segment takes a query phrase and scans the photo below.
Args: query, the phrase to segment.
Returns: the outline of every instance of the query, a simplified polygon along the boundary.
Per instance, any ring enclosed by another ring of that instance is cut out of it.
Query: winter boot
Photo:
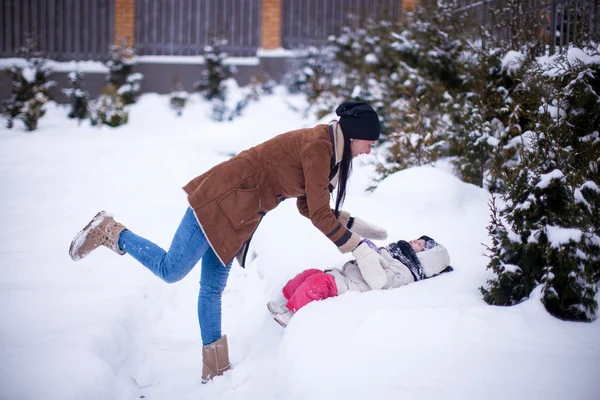
[[[275,301],[270,301],[267,303],[267,307],[269,311],[269,312],[275,315],[283,314],[290,311],[287,307],[286,304],[288,303],[280,304]]]
[[[293,315],[293,313],[289,310],[285,313],[276,315],[273,319],[280,325],[285,328],[286,328],[290,321]]]
[[[69,251],[71,258],[76,261],[83,258],[100,246],[105,246],[117,253],[121,255],[126,253],[118,248],[118,239],[121,232],[126,229],[123,225],[117,222],[113,219],[112,215],[102,210],[77,234],[71,243]]]
[[[219,340],[203,347],[202,350],[203,364],[202,379],[202,383],[206,383],[216,376],[223,375],[224,372],[230,369],[230,365],[228,353],[227,335],[223,335]]]

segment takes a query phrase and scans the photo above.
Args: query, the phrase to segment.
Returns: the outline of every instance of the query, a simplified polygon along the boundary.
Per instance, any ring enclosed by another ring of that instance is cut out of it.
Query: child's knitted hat
[[[425,240],[425,245],[423,249],[424,251],[427,250],[431,249],[437,246],[437,242],[429,236],[424,235],[420,237],[419,238],[418,240],[422,239]]]

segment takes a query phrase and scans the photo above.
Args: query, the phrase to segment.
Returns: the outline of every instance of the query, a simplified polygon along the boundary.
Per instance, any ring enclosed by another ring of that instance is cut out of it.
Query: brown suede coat
[[[279,135],[259,145],[244,151],[195,178],[184,187],[190,204],[208,241],[223,264],[229,263],[252,236],[263,215],[276,207],[286,198],[296,198],[299,212],[306,217],[344,253],[351,251],[359,244],[360,237],[349,230],[337,220],[330,207],[330,181],[335,184],[338,178],[330,179],[337,169],[337,164],[341,159],[340,140],[343,151],[343,142],[340,128],[334,123],[335,134],[332,141],[328,125],[318,125],[314,128],[296,130]]]

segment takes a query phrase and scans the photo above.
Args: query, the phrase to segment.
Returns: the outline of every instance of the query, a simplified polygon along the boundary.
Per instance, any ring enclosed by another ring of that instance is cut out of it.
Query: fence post
[[[127,40],[129,46],[133,46],[135,43],[135,0],[115,0],[115,5],[114,36],[115,44],[119,44],[123,40]]]
[[[556,0],[552,0],[551,9],[550,33],[550,55],[553,55],[555,51],[556,33],[556,12],[557,2]]]
[[[266,50],[274,50],[282,47],[282,9],[281,0],[262,0],[261,21],[261,39],[260,48]]]

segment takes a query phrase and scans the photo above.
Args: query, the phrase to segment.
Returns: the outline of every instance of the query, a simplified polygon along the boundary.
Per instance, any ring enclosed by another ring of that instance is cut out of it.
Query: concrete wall
[[[135,71],[144,74],[144,80],[142,84],[142,93],[153,92],[164,94],[172,90],[175,78],[177,75],[185,91],[192,91],[194,83],[199,77],[205,65],[198,63],[184,63],[142,62],[136,65]],[[282,57],[271,57],[259,58],[250,59],[255,62],[245,62],[241,65],[234,65],[237,71],[234,77],[240,86],[246,85],[250,82],[251,78],[259,73],[267,74],[276,81],[280,81],[285,72],[286,58]],[[98,96],[106,83],[106,73],[100,72],[84,72],[84,86],[92,98]],[[62,93],[62,89],[71,87],[67,77],[68,72],[54,72],[51,78],[58,83],[50,92],[51,98],[55,101],[61,103],[68,103],[68,98]],[[12,88],[9,72],[0,71],[0,102],[10,97]]]

